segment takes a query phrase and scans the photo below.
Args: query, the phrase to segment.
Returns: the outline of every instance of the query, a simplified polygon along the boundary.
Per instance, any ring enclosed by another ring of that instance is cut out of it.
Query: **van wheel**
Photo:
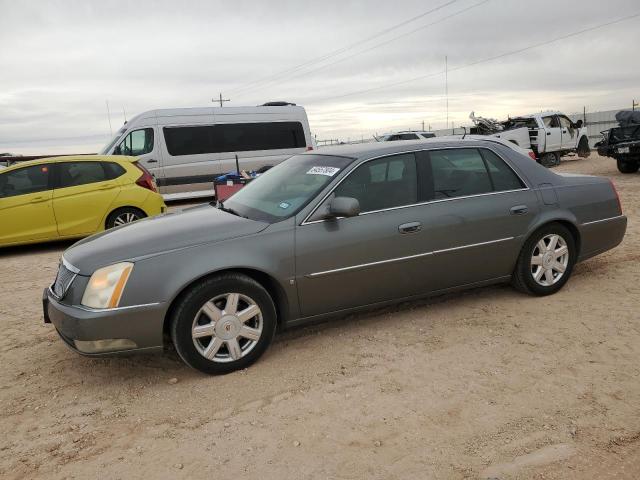
[[[578,145],[577,152],[578,156],[582,158],[586,158],[589,157],[590,153],[591,153],[587,137],[586,136],[582,136],[580,140]]]
[[[179,301],[171,318],[171,338],[178,354],[187,365],[208,374],[224,374],[247,367],[254,362],[265,352],[272,340],[276,329],[277,320],[275,307],[270,295],[263,286],[248,276],[236,273],[229,273],[207,279],[193,286]]]
[[[542,227],[532,234],[525,243],[522,249],[512,276],[512,282],[515,288],[525,293],[540,296],[550,295],[560,290],[568,280],[576,260],[576,251],[575,240],[569,229],[558,223],[552,223]]]
[[[109,215],[107,219],[105,227],[108,229],[125,225],[136,221],[146,217],[147,216],[142,210],[131,207],[124,207],[116,210]]]

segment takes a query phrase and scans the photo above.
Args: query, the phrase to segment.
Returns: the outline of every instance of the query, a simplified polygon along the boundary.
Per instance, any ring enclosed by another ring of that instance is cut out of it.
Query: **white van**
[[[104,155],[132,155],[140,158],[140,163],[155,176],[160,191],[167,200],[208,196],[213,195],[213,179],[222,174],[236,170],[236,154],[241,170],[257,170],[263,167],[276,165],[291,156],[314,148],[305,109],[299,106],[283,102],[273,102],[255,107],[223,107],[164,109],[147,111],[136,116],[124,124],[112,140],[100,153]]]

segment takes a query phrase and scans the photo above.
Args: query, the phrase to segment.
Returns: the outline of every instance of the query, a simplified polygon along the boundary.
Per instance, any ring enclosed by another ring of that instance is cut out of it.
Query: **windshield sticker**
[[[323,175],[332,177],[333,176],[341,169],[339,168],[334,167],[318,166],[313,166],[308,172],[307,170],[307,174],[318,175]]]
[[[279,206],[281,209],[285,209],[289,208],[291,204],[286,202],[283,202],[279,204]]]

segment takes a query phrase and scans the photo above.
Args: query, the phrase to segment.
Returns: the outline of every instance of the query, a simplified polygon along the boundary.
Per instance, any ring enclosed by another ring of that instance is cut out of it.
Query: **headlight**
[[[98,309],[114,308],[118,306],[120,300],[126,284],[133,267],[133,263],[123,262],[96,270],[91,277],[84,293],[81,303],[85,306]]]

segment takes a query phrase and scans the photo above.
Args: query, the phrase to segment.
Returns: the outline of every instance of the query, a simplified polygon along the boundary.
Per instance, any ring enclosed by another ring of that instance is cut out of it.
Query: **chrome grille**
[[[52,287],[53,293],[59,298],[63,298],[67,292],[71,284],[75,278],[76,274],[75,272],[69,269],[62,263],[61,263],[54,283]]]

